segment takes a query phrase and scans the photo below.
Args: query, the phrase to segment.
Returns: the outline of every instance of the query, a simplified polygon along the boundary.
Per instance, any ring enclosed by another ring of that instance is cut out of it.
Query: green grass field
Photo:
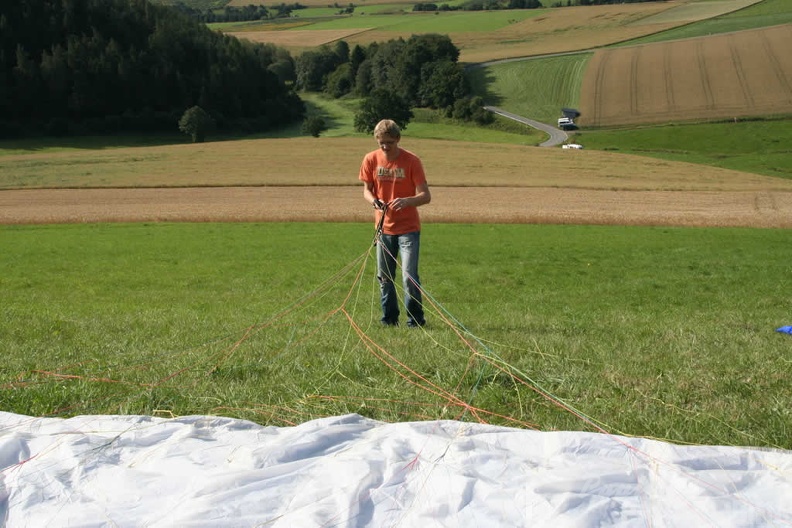
[[[749,121],[697,124],[683,124],[619,130],[583,131],[575,134],[574,139],[589,148],[652,156],[663,159],[696,163],[783,178],[792,179],[792,119],[766,120],[747,120]]]
[[[377,293],[370,256],[371,226],[367,224],[152,224],[126,225],[0,226],[0,351],[0,409],[39,416],[98,413],[215,414],[251,419],[264,424],[287,425],[320,416],[354,412],[389,421],[443,418],[474,419],[463,407],[469,403],[487,422],[563,430],[593,430],[592,422],[609,431],[693,443],[792,447],[792,390],[788,381],[790,336],[774,331],[792,322],[784,281],[792,271],[792,247],[784,230],[504,225],[426,225],[423,236],[422,277],[430,306],[427,332],[378,328]],[[683,160],[790,178],[790,121],[779,120],[585,132],[576,137],[585,147]],[[556,117],[556,106],[573,106],[585,55],[537,60],[526,73],[509,64],[482,70],[479,85],[503,107],[523,115]],[[504,122],[490,129],[472,129],[419,111],[405,133],[410,136],[533,144],[533,137]],[[0,155],[184,142],[183,136],[154,138],[120,137],[0,142]],[[331,117],[327,136],[352,135],[349,102],[330,102],[308,95],[309,109]],[[743,16],[776,21],[781,0],[767,0]],[[588,423],[562,407],[562,402],[593,421]],[[295,127],[276,133],[286,137],[300,133]]]
[[[496,64],[487,67],[468,69],[474,92],[484,97],[488,104],[501,107],[513,113],[548,123],[554,123],[561,114],[561,107],[578,107],[583,76],[591,54],[584,53]]]
[[[792,247],[784,230],[690,229],[507,225],[429,225],[424,228],[422,273],[430,321],[426,330],[378,328],[379,309],[370,251],[371,226],[358,224],[119,224],[1,227],[0,234],[2,277],[0,397],[3,410],[31,415],[66,415],[91,413],[218,414],[283,425],[325,415],[354,412],[386,420],[474,417],[462,411],[467,403],[489,422],[552,429],[592,430],[592,426],[560,407],[561,400],[611,432],[666,438],[678,442],[791,447],[789,429],[792,392],[786,378],[790,337],[774,330],[790,321],[788,293],[780,286],[791,271]]]

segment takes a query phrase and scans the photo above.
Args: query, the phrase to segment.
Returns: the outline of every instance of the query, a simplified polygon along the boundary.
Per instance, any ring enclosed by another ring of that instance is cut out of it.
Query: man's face
[[[376,139],[380,148],[386,155],[387,159],[393,159],[398,153],[398,148],[399,138],[394,138],[388,134],[384,134]]]

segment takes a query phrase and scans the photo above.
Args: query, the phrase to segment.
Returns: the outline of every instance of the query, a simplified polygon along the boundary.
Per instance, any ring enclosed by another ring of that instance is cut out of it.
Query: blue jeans
[[[384,324],[398,324],[400,310],[394,281],[396,275],[397,257],[401,256],[402,282],[405,296],[404,303],[408,318],[406,323],[410,326],[423,325],[425,322],[418,269],[420,242],[420,231],[398,235],[381,234],[377,248],[378,278],[381,290],[382,320]]]

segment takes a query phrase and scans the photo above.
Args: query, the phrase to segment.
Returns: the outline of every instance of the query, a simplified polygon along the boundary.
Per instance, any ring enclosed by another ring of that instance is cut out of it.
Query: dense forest
[[[248,43],[210,30],[204,25],[170,7],[152,4],[145,0],[15,0],[0,4],[0,137],[43,134],[103,133],[125,131],[175,131],[180,118],[187,109],[197,106],[205,110],[220,129],[247,132],[261,131],[302,119],[305,107],[291,86],[295,76],[294,61],[288,52],[270,45]]]

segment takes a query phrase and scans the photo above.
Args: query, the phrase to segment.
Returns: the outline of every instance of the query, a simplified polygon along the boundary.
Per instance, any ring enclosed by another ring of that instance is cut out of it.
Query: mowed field
[[[0,155],[0,215],[0,224],[20,224],[86,222],[209,221],[371,221],[371,207],[364,203],[357,173],[363,154],[376,146],[371,138],[289,138],[67,152]],[[427,222],[598,224],[628,225],[792,227],[792,181],[712,167],[594,150],[583,151],[405,138],[401,145],[422,155],[433,192],[433,202],[421,210]]]
[[[761,115],[792,114],[792,24],[700,38],[596,51],[585,72],[580,105],[582,115],[577,121],[583,127],[612,126],[681,121],[733,118]]]

